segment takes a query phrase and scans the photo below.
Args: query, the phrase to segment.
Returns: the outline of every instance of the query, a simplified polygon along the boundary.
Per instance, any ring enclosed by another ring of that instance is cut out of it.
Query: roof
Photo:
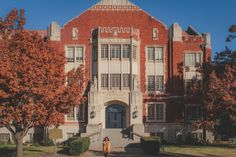
[[[106,10],[110,10],[125,11],[137,11],[142,10],[139,7],[132,3],[128,0],[100,0],[99,2],[90,8],[90,10],[102,10],[102,11]]]
[[[102,0],[98,3],[96,4],[99,5],[134,5],[130,2],[128,1],[130,0]]]

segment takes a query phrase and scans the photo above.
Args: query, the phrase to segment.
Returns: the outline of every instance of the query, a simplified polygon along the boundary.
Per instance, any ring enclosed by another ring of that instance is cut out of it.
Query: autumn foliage
[[[23,10],[19,11],[15,9],[8,14],[5,19],[0,18],[0,126],[5,127],[12,132],[15,137],[17,145],[18,147],[18,142],[22,143],[22,139],[27,133],[30,128],[40,126],[58,126],[64,122],[64,114],[69,111],[70,107],[80,104],[82,100],[85,86],[84,70],[82,66],[76,70],[69,72],[70,83],[66,83],[67,77],[64,70],[66,61],[64,54],[51,46],[50,42],[46,38],[44,39],[39,35],[36,32],[24,30],[25,19]]]

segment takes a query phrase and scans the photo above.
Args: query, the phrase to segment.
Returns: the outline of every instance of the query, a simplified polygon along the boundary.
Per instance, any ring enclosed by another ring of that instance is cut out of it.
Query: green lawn
[[[48,147],[50,146],[45,147],[41,146],[35,147],[37,146],[31,146],[27,147],[24,147],[24,157],[38,157],[40,155],[47,153],[53,154],[54,152],[54,147],[52,146]],[[0,156],[3,157],[15,157],[15,145],[0,145]]]
[[[184,146],[186,145],[181,146],[167,145],[169,146],[165,146],[165,153],[173,156],[177,156],[202,157],[207,157],[211,156],[218,157],[236,157],[236,147],[230,147],[208,146]]]

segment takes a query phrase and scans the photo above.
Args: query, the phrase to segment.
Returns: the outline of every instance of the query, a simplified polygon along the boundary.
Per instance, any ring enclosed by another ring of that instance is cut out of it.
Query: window
[[[74,108],[71,108],[69,113],[67,115],[67,120],[74,120]]]
[[[10,134],[8,133],[1,133],[0,136],[0,142],[5,142],[3,143],[8,142],[10,141]]]
[[[133,59],[136,60],[137,56],[137,46],[133,46]]]
[[[75,134],[73,133],[67,133],[67,139],[74,137]]]
[[[83,55],[83,48],[81,47],[77,47],[75,48],[76,56],[76,61],[83,61],[84,56]]]
[[[76,57],[76,61],[79,62],[83,61],[84,59],[84,52],[83,54],[84,48],[82,47],[73,46],[69,46],[66,48],[66,52],[67,62],[74,62]]]
[[[130,87],[130,74],[123,74],[123,87]]]
[[[121,46],[119,45],[111,45],[110,50],[111,48],[111,53],[110,51],[111,54],[110,55],[111,59],[120,59],[121,53]]]
[[[130,56],[130,45],[123,45],[123,58],[128,58],[129,60]]]
[[[148,54],[147,55],[148,61],[154,61],[163,62],[163,48],[153,47],[149,47],[147,52]]]
[[[121,79],[120,81],[121,77],[120,79],[121,75],[119,74],[111,74],[110,78],[111,88],[120,88],[121,84]]]
[[[156,76],[156,83],[155,84],[156,88],[155,89],[159,91],[162,91],[163,89],[163,76]]]
[[[156,104],[152,103],[154,104],[150,103],[152,104],[148,104],[148,110],[147,108],[148,112],[147,119],[150,121],[164,121],[164,109],[165,111],[164,106],[164,104]]]
[[[201,120],[202,118],[202,110],[200,106],[198,105],[187,105],[186,108],[186,118],[188,121],[195,120]]]
[[[101,74],[101,87],[104,88],[108,88],[108,74]]]
[[[201,54],[199,53],[185,53],[185,59],[184,57],[185,65],[186,66],[196,66],[196,65],[201,63]]]
[[[67,62],[74,62],[74,51],[73,47],[67,47],[66,58],[67,56]]]
[[[76,107],[76,119],[79,121],[83,121],[84,119],[84,104],[80,104],[80,105]]]
[[[148,78],[148,91],[163,91],[164,86],[163,85],[163,79],[164,81],[163,77],[164,78],[163,76],[159,76],[149,75]]]
[[[155,76],[153,75],[149,76],[148,77],[148,91],[155,91]]]
[[[156,40],[158,37],[158,29],[157,28],[153,28],[153,34],[152,32],[153,38],[153,40]]]
[[[72,31],[72,39],[74,40],[78,39],[78,29],[77,28],[73,28]]]
[[[101,58],[104,59],[108,59],[108,45],[101,45]]]

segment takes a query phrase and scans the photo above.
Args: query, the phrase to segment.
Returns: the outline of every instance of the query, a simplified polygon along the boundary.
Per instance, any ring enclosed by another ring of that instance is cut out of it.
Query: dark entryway
[[[122,106],[117,104],[113,104],[109,106],[106,109],[106,128],[125,128],[125,107]]]

